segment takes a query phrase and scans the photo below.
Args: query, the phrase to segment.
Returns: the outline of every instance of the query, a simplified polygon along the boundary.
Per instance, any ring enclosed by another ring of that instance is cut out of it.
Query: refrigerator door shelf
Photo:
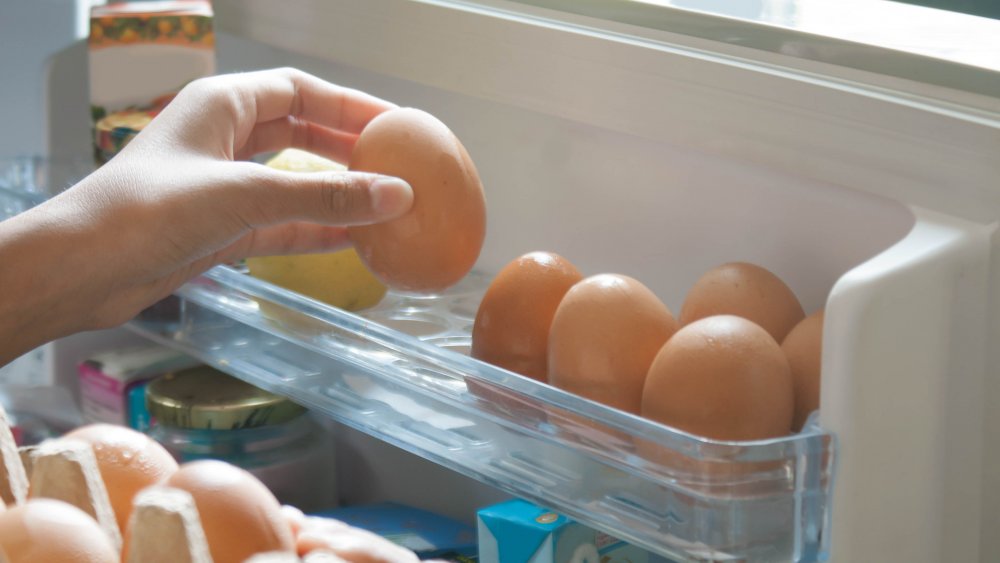
[[[471,324],[489,277],[476,271],[443,296],[417,297],[390,293],[380,305],[357,315],[330,307],[226,267],[217,267],[178,290],[179,318],[140,317],[130,323],[132,329],[149,338],[176,347],[253,384],[287,396],[334,419],[459,472],[544,505],[615,536],[679,560],[811,561],[823,559],[836,448],[832,435],[811,423],[802,433],[760,442],[726,443],[698,438],[581,398],[468,357]],[[0,173],[0,208],[9,216],[48,197],[43,161],[20,161],[18,173]]]
[[[180,289],[184,309],[180,326],[133,322],[131,327],[151,338],[177,347],[254,384],[285,395],[339,421],[471,477],[538,502],[626,540],[685,561],[698,557],[763,561],[814,560],[822,548],[822,532],[827,519],[834,455],[833,438],[814,425],[798,435],[751,443],[723,443],[700,439],[604,406],[467,357],[468,329],[488,277],[475,273],[458,287],[431,300],[393,295],[381,306],[357,315],[326,306],[222,266]]]

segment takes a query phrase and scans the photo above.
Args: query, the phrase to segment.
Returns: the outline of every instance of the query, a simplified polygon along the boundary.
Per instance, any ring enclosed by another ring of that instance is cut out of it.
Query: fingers
[[[290,147],[306,150],[342,163],[348,162],[353,147],[357,139],[357,135],[341,132],[290,116],[286,116],[256,124],[241,148],[236,153],[236,159],[244,160],[260,153],[279,150]]]
[[[303,558],[304,563],[352,563],[347,560],[340,557],[331,551],[325,550],[315,550],[305,555],[304,560]]]
[[[383,112],[396,107],[391,103],[360,91],[335,85],[296,69],[282,68],[234,75],[235,87],[251,98],[256,108],[256,119],[258,123],[272,120],[287,116],[293,116],[344,132],[358,134],[371,119]]]
[[[359,91],[335,85],[295,69],[285,68],[264,71],[216,76],[197,80],[188,85],[153,121],[136,140],[138,146],[156,142],[148,132],[155,131],[172,137],[176,148],[189,149],[195,153],[228,160],[264,151],[294,146],[345,161],[357,136],[374,117],[397,106],[389,102]],[[152,151],[162,151],[163,147],[149,146]]]
[[[369,531],[349,526],[341,522],[312,517],[306,520],[297,538],[297,550],[300,555],[305,555],[320,551],[329,551],[341,558],[354,563],[418,563],[419,559],[413,552]]]
[[[410,209],[413,199],[412,187],[401,179],[374,174],[343,171],[300,173],[278,170],[251,163],[232,163],[226,168],[233,171],[228,187],[230,193],[226,201],[233,202],[234,210],[248,226],[256,228],[293,221],[306,221],[329,225],[347,226],[374,223],[398,217]]]
[[[297,536],[305,523],[307,518],[301,510],[291,505],[282,505],[281,510],[282,516],[285,518],[292,530],[293,536]]]

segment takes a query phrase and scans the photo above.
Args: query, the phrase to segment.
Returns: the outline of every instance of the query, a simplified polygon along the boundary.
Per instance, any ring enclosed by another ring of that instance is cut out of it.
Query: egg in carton
[[[270,491],[247,471],[220,461],[205,460],[177,466],[161,446],[142,434],[122,427],[91,425],[35,446],[17,448],[4,413],[0,407],[0,464],[4,469],[3,493],[14,501],[0,503],[0,562],[17,563],[32,561],[59,561],[63,563],[230,563],[374,561],[397,563],[417,562],[415,554],[375,534],[330,519],[307,517],[293,507],[281,506]],[[126,497],[127,504],[111,500]],[[137,481],[150,483],[137,489]]]
[[[100,477],[93,453],[86,444],[74,441],[59,441],[42,445],[32,450],[18,450],[6,414],[0,406],[0,463],[2,467],[4,510],[0,517],[0,559],[10,563],[22,561],[87,561],[112,563],[119,560],[120,533],[114,521],[104,484]],[[24,452],[32,466],[30,481],[21,457]]]

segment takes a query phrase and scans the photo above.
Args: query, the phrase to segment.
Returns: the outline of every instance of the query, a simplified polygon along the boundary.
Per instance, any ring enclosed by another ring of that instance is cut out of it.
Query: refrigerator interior
[[[475,160],[486,190],[489,234],[474,277],[434,311],[463,309],[440,333],[397,334],[415,326],[386,304],[388,332],[224,270],[185,287],[186,315],[180,327],[133,326],[140,334],[182,347],[226,371],[308,403],[312,379],[382,386],[444,416],[466,417],[488,431],[494,446],[456,445],[433,430],[396,434],[394,430],[434,416],[380,407],[329,420],[337,436],[335,477],[345,503],[395,499],[471,521],[475,509],[514,493],[553,505],[580,519],[681,559],[734,554],[764,561],[833,556],[833,560],[988,561],[1000,546],[988,529],[1000,512],[996,449],[989,438],[1000,426],[1000,390],[997,350],[987,344],[1000,335],[996,218],[999,211],[995,154],[1000,145],[997,112],[969,111],[878,91],[809,83],[811,76],[775,77],[760,69],[738,68],[751,94],[727,96],[738,77],[705,94],[706,102],[681,110],[693,117],[668,131],[670,114],[601,96],[624,116],[617,123],[588,118],[492,91],[352,66],[339,55],[316,56],[315,49],[285,50],[241,22],[218,36],[218,70],[226,72],[290,65],[408,106],[426,109],[451,126]],[[808,313],[825,306],[822,405],[817,424],[798,436],[738,452],[726,445],[705,444],[462,359],[473,303],[492,273],[519,254],[538,249],[559,252],[587,274],[614,272],[636,277],[677,313],[687,288],[706,270],[725,261],[749,261],[769,268],[790,285]],[[697,460],[781,461],[781,471],[762,471],[764,491],[740,491],[738,481],[721,481],[729,490],[701,489],[675,475],[665,475],[660,466],[614,438],[623,429],[631,436],[649,435]],[[539,397],[543,405],[590,412],[601,422],[596,438],[580,428],[511,420],[520,412],[492,412],[462,385],[470,380],[489,383],[530,411],[524,397]],[[474,460],[502,461],[505,448],[553,456],[536,465],[570,482],[563,491],[544,480],[517,478],[526,468],[506,466],[491,475]],[[54,372],[71,388],[71,364],[94,343],[137,338],[128,330],[58,342]],[[414,360],[398,369],[365,357],[352,363],[356,350],[323,351],[335,346],[331,332],[371,353],[375,344]],[[274,346],[278,369],[240,351],[239,339]],[[717,64],[684,52],[677,56],[692,66],[678,83]],[[283,326],[260,314],[259,301],[279,304],[289,316]],[[823,95],[814,102],[783,106],[807,82]],[[586,38],[573,37],[583,62],[601,62]],[[777,152],[782,135],[818,153]],[[326,415],[344,405],[329,395],[311,404]],[[442,50],[456,49],[455,34],[437,38]],[[379,48],[379,38],[356,41],[358,50]],[[437,339],[447,354],[440,356],[421,347]],[[531,91],[527,70],[520,81],[505,88]],[[621,507],[647,492],[646,506]],[[652,90],[643,101],[669,97],[665,90]],[[566,82],[587,83],[575,67]],[[649,131],[633,125],[651,112]],[[625,453],[626,464],[610,463],[611,453]],[[220,23],[235,11],[220,3]],[[754,523],[754,511],[777,516]],[[695,509],[673,505],[697,497]],[[784,111],[789,122],[767,119]],[[593,498],[571,496],[593,488]]]

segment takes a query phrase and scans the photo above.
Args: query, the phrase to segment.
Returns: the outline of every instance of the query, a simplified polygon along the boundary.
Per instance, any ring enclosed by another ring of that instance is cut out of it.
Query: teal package
[[[144,433],[148,431],[151,425],[151,416],[146,405],[145,392],[149,379],[134,383],[126,389],[126,423],[129,427]]]
[[[479,562],[484,563],[673,563],[667,559],[588,527],[550,510],[523,500],[516,499],[481,509],[477,515],[477,526],[479,546]]]

